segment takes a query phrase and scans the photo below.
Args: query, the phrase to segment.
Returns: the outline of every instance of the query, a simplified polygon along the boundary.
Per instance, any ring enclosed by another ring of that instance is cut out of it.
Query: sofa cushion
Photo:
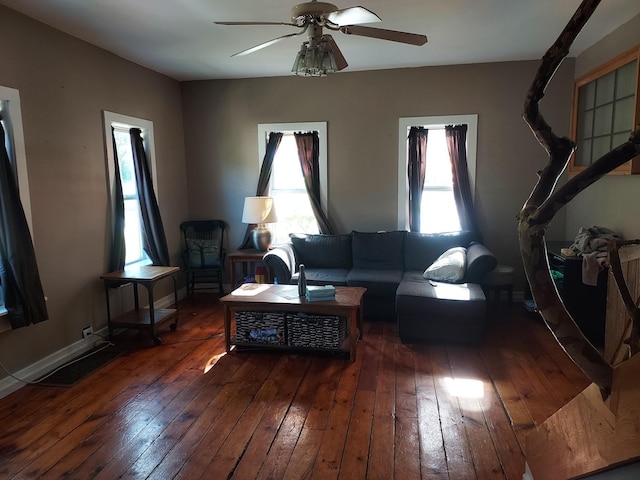
[[[398,288],[396,298],[396,308],[399,334],[403,343],[421,342],[477,344],[483,339],[487,322],[484,292],[479,284],[459,284],[431,283],[423,278],[421,281],[403,281]]]
[[[472,242],[467,249],[467,264],[466,268],[465,281],[475,283],[480,283],[485,274],[493,270],[497,265],[497,259],[489,249],[480,243]]]
[[[424,278],[441,282],[454,283],[459,283],[464,279],[466,267],[466,248],[462,247],[453,247],[445,252],[424,271]]]
[[[308,285],[323,285],[346,286],[349,269],[331,269],[325,268],[321,269],[309,268],[308,269],[305,264],[305,276]],[[298,272],[292,276],[291,281],[292,284],[297,284]]]
[[[402,280],[403,274],[402,270],[377,270],[352,268],[347,277],[347,285],[363,287],[367,288],[366,296],[394,296],[399,285]]]
[[[351,236],[347,234],[337,235],[311,234],[290,234],[289,236],[295,250],[298,262],[304,264],[306,268],[324,268],[347,269],[351,268]]]
[[[438,234],[428,234],[413,232],[407,232],[404,245],[404,270],[418,270],[423,271],[428,267],[445,251],[453,247],[461,246],[466,247],[474,239],[474,235],[470,232],[466,231],[458,232]]]
[[[354,231],[352,234],[352,253],[353,267],[357,269],[390,270],[398,270],[402,271],[404,268],[403,255],[404,239],[407,232],[402,231],[380,232],[358,232]]]

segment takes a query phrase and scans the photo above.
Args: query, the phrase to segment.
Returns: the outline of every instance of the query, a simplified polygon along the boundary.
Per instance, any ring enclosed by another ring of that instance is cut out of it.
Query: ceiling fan
[[[323,34],[323,28],[333,31],[339,31],[348,35],[355,35],[420,46],[427,42],[427,36],[418,34],[363,26],[361,24],[380,22],[381,20],[376,14],[365,8],[360,6],[339,9],[333,4],[312,0],[295,6],[291,9],[291,22],[238,21],[226,22],[213,22],[222,25],[244,26],[253,25],[286,25],[300,28],[300,31],[278,37],[234,54],[231,57],[247,55],[286,39],[307,33],[308,41],[304,42],[294,64],[292,71],[298,75],[315,76],[324,75],[328,72],[340,71],[349,65],[331,35]]]

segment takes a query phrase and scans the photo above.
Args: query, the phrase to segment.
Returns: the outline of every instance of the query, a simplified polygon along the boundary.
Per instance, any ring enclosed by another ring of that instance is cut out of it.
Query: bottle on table
[[[306,281],[305,269],[304,264],[300,264],[299,267],[298,288],[298,295],[301,297],[306,295],[307,282]]]

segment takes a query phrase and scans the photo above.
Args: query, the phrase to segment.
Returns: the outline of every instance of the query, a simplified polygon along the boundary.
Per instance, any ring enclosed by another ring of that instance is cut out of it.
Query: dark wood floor
[[[149,338],[126,334],[122,341],[131,350],[72,388],[27,386],[0,401],[0,478],[37,478],[112,479],[116,478],[183,479],[309,479],[520,479],[524,469],[523,441],[530,428],[546,419],[587,385],[587,380],[553,342],[549,333],[518,305],[500,308],[491,314],[491,329],[485,342],[478,348],[402,345],[392,323],[365,322],[365,335],[354,363],[344,358],[264,352],[224,353],[222,312],[214,297],[202,294],[181,303],[178,331],[163,333],[163,344],[155,348]],[[451,386],[468,379],[474,395],[453,396]]]

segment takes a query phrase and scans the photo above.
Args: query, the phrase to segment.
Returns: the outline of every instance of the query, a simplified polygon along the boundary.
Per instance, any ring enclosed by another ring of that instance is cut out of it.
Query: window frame
[[[477,158],[477,144],[478,114],[465,114],[463,115],[426,116],[416,117],[404,117],[399,119],[398,136],[398,183],[397,187],[398,195],[397,213],[399,230],[409,230],[409,217],[408,194],[409,188],[407,175],[408,161],[408,133],[411,126],[422,126],[426,128],[443,128],[448,125],[454,125],[467,124],[467,163],[472,197],[475,199]]]
[[[14,168],[17,176],[20,199],[30,232],[33,232],[32,218],[29,187],[25,142],[19,90],[4,86],[0,86],[0,100],[6,101],[10,125],[10,129],[7,133],[11,141],[11,147],[13,155],[10,155],[10,161],[14,163]],[[4,306],[4,297],[1,284],[0,287],[0,317],[4,316],[8,313]],[[0,332],[10,330],[11,326],[6,319],[0,319]],[[32,235],[32,243],[35,244]]]
[[[578,142],[578,135],[580,91],[581,88],[635,61],[636,65],[635,92],[632,126],[630,126],[631,132],[640,125],[640,45],[630,49],[587,73],[575,80],[574,85],[571,125],[571,138],[574,142]],[[627,175],[640,174],[640,156],[636,156],[629,161],[608,173],[607,175]],[[570,158],[568,166],[568,174],[573,175],[579,173],[585,170],[589,166],[579,165],[575,165],[576,152],[573,152]]]
[[[0,86],[0,100],[8,101],[9,118],[11,123],[12,143],[16,173],[18,178],[18,185],[21,202],[30,231],[34,231],[33,230],[27,164],[22,115],[21,108],[19,91],[16,89]]]
[[[287,123],[258,124],[258,172],[261,169],[266,150],[269,134],[273,132],[279,132],[288,133],[317,131],[319,142],[319,166],[321,206],[323,212],[328,218],[328,172],[327,131],[327,122],[293,122]]]
[[[153,122],[149,120],[103,110],[103,120],[106,160],[107,164],[107,173],[108,189],[110,210],[112,214],[115,191],[115,160],[113,148],[111,127],[123,129],[140,128],[147,158],[151,172],[153,186],[157,198],[158,194],[156,160]],[[128,264],[126,266],[143,265],[151,264],[151,260],[147,258]]]

